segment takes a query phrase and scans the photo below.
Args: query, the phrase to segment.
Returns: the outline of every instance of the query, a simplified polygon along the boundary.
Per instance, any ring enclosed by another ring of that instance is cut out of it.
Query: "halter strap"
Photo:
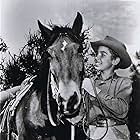
[[[53,72],[52,74],[50,70],[50,78],[51,80],[50,81],[52,93],[53,97],[57,102],[58,104],[58,93],[59,95],[58,91],[58,87],[54,78]]]

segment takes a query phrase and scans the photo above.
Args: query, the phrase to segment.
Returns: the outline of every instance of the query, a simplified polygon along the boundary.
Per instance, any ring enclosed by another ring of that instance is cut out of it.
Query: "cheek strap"
[[[50,81],[52,93],[53,98],[55,99],[58,104],[58,98],[59,94],[58,90],[59,92],[58,87],[55,80],[54,76],[52,72],[50,72],[51,81]]]

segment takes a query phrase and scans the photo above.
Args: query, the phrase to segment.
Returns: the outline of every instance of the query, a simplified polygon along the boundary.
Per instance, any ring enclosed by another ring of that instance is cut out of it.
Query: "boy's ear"
[[[120,60],[120,58],[118,57],[114,59],[113,58],[112,64],[115,66],[119,64]]]

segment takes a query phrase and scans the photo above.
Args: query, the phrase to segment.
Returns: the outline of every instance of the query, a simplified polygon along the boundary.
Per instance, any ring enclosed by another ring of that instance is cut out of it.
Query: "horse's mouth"
[[[80,103],[75,109],[74,107],[70,109],[66,110],[61,109],[63,108],[59,109],[62,111],[60,113],[66,118],[71,118],[75,117],[79,114],[81,105],[81,100]]]

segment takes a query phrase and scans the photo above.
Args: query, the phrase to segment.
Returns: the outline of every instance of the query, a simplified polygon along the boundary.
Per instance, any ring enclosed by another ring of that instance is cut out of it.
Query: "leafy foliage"
[[[85,73],[85,77],[89,77],[87,78],[91,77],[90,78],[95,76],[97,73],[96,68],[95,70],[94,64],[89,62],[89,56],[92,56],[93,60],[95,56],[95,54],[93,50],[91,50],[90,43],[88,42],[87,41],[84,45],[84,52],[83,53],[84,61]]]
[[[7,64],[7,65],[3,71],[4,71],[4,75],[5,77],[4,81],[5,79],[4,84],[4,88],[7,88],[19,85],[21,82],[22,81],[24,80],[26,76],[24,71],[22,71],[19,63],[17,59],[13,60],[15,61],[9,61]]]
[[[6,51],[8,48],[6,44],[2,38],[0,38],[0,51],[2,52],[6,52]]]
[[[32,75],[36,75],[38,73],[42,55],[44,51],[45,45],[45,43],[42,37],[41,36],[40,31],[39,33],[38,31],[33,34],[32,35],[29,31],[29,35],[27,37],[27,43],[22,49],[18,56],[14,54],[13,57],[9,52],[11,59],[4,65],[5,64],[1,63],[2,70],[2,73],[0,77],[1,79],[1,84],[3,84],[3,88],[4,90],[11,87],[21,84],[22,81],[27,77]],[[1,48],[5,48],[6,44],[4,43],[3,43]],[[4,49],[0,50],[3,51]]]

